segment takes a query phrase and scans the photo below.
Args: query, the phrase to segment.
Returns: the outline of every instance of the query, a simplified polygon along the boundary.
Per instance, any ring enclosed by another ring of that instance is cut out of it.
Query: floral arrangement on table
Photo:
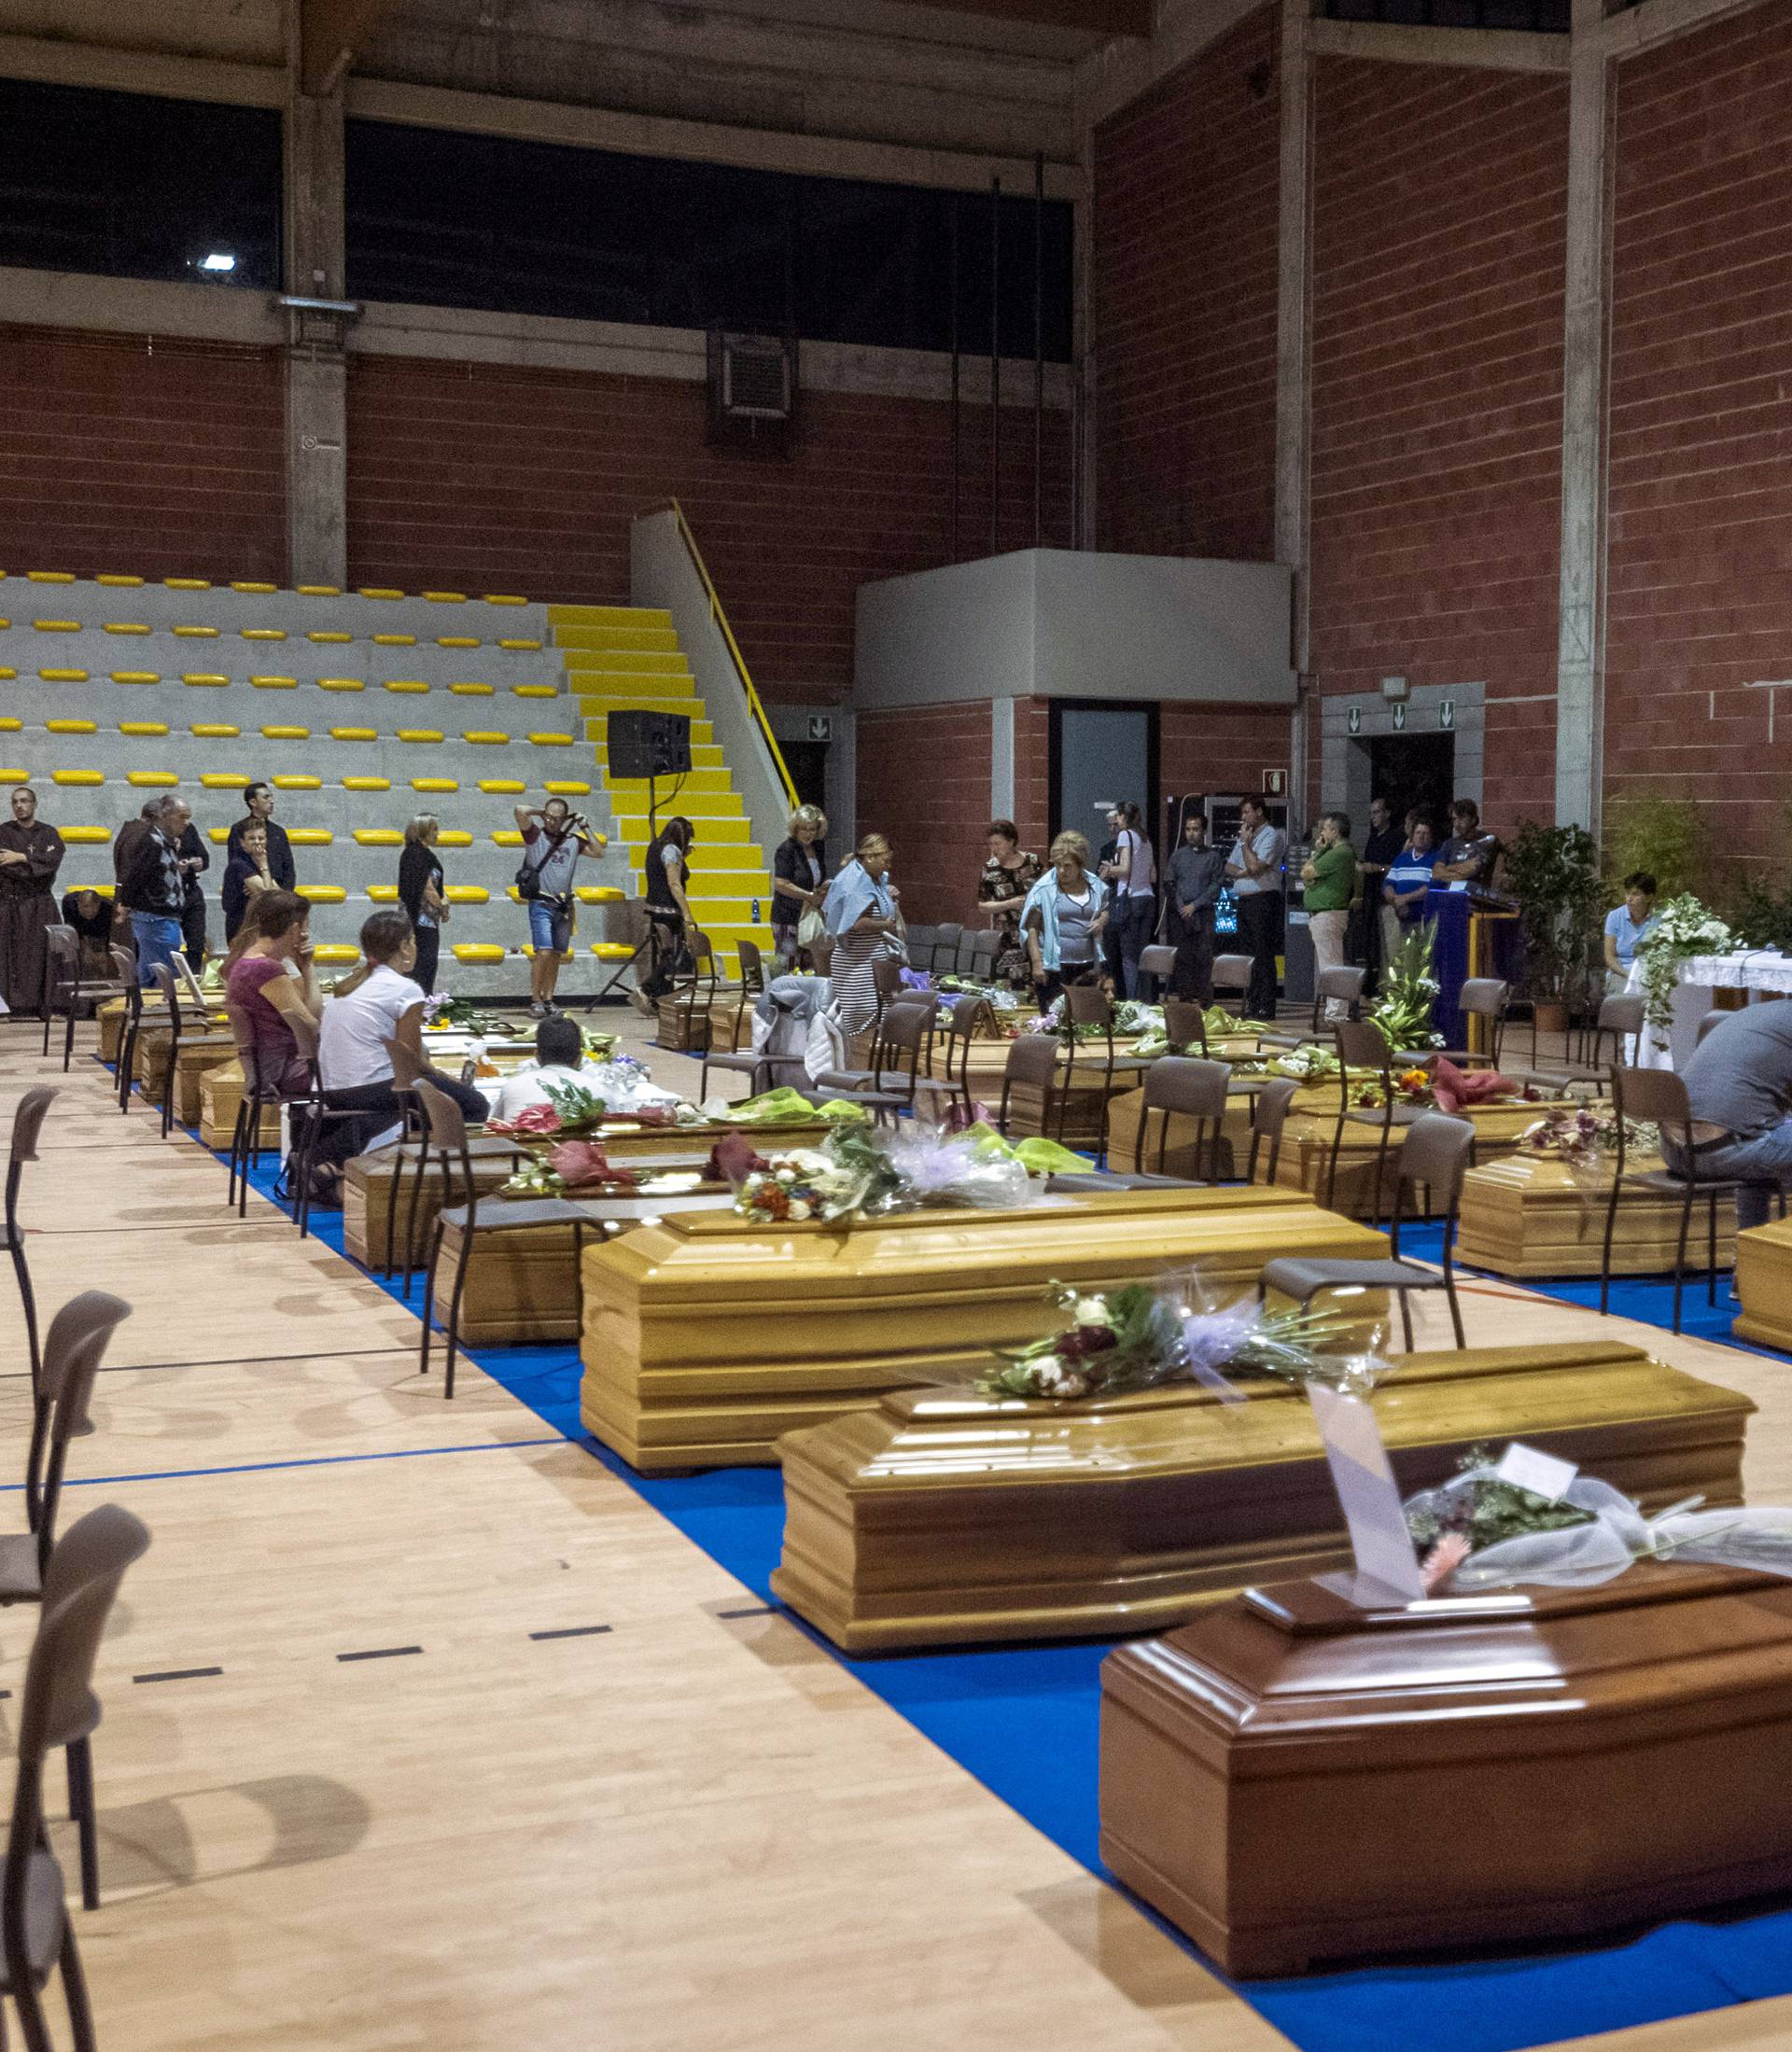
[[[1636,947],[1645,1017],[1650,1026],[1666,1032],[1673,1026],[1673,1003],[1681,961],[1697,956],[1726,954],[1737,944],[1730,927],[1689,892],[1671,899],[1658,908],[1656,928]]]
[[[744,1138],[717,1148],[711,1164],[736,1185],[735,1211],[755,1222],[843,1222],[920,1209],[955,1207],[1025,1208],[1043,1195],[1043,1178],[1059,1169],[1085,1170],[1087,1161],[1046,1139],[1012,1144],[985,1125],[955,1133],[933,1131],[910,1123],[888,1137],[861,1125],[838,1125],[818,1147],[784,1150],[761,1157]]]
[[[1383,968],[1379,1000],[1369,1014],[1395,1052],[1443,1046],[1443,1038],[1433,1026],[1433,1007],[1440,988],[1434,966],[1435,930],[1430,923],[1422,920],[1410,926]]]
[[[1120,1395],[1184,1380],[1199,1381],[1232,1402],[1242,1398],[1220,1369],[1269,1374],[1293,1382],[1320,1380],[1340,1388],[1360,1389],[1372,1382],[1379,1362],[1323,1353],[1326,1343],[1346,1343],[1351,1329],[1337,1314],[1303,1309],[1272,1312],[1246,1298],[1219,1309],[1206,1307],[1185,1288],[1130,1284],[1089,1294],[1055,1283],[1051,1294],[1064,1315],[1059,1330],[1019,1351],[1000,1356],[1002,1364],[976,1380],[976,1391],[987,1396],[1075,1401]]]
[[[982,998],[998,1012],[1018,1012],[1021,1001],[1017,993],[1008,985],[949,973],[933,975],[931,980],[932,988],[937,992],[955,998],[973,995]]]
[[[505,1031],[505,1022],[499,1017],[483,1010],[471,999],[455,998],[446,992],[437,991],[427,996],[424,1001],[424,1030],[464,1032],[475,1036],[494,1036]]]
[[[1432,1108],[1435,1105],[1431,1070],[1415,1067],[1392,1072],[1392,1098],[1379,1073],[1372,1071],[1365,1072],[1352,1095],[1352,1104],[1362,1108],[1379,1108],[1390,1102],[1398,1107]]]
[[[1266,1059],[1264,1066],[1266,1073],[1311,1084],[1336,1079],[1339,1071],[1339,1062],[1335,1053],[1316,1043],[1309,1043]]]
[[[1609,1103],[1553,1109],[1519,1135],[1517,1150],[1561,1160],[1576,1178],[1601,1178],[1605,1157],[1617,1153],[1619,1120]],[[1659,1152],[1659,1128],[1651,1122],[1624,1121],[1626,1151],[1645,1156]]]
[[[1731,1510],[1702,1511],[1702,1498],[1693,1496],[1647,1517],[1636,1502],[1599,1478],[1576,1474],[1560,1497],[1552,1500],[1505,1479],[1480,1446],[1470,1449],[1449,1482],[1407,1500],[1406,1515],[1428,1589],[1461,1594],[1529,1584],[1588,1588],[1613,1580],[1641,1560],[1684,1560],[1792,1576],[1792,1509],[1752,1506]]]

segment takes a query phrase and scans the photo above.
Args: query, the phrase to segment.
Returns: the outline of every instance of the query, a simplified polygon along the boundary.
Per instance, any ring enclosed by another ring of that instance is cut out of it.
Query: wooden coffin
[[[740,1016],[741,1045],[750,1044],[750,1004],[742,1016],[738,986],[720,986],[713,998],[692,1004],[684,997],[669,995],[659,999],[657,1044],[662,1049],[701,1055],[706,1052],[731,1052],[735,1045],[736,1019]]]
[[[1011,1094],[1008,1132],[1016,1138],[1044,1135],[1075,1149],[1094,1149],[1099,1144],[1103,1103],[1138,1088],[1138,1071],[1120,1071],[1110,1082],[1106,1075],[1106,1048],[1099,1054],[1080,1049],[1067,1090],[1061,1054],[1048,1115],[1040,1091],[1017,1085]],[[995,1113],[1000,1110],[1010,1040],[973,1040],[965,1056],[972,1099]],[[945,1075],[945,1043],[936,1041],[930,1073],[942,1081]],[[1130,1052],[1133,1041],[1116,1041],[1116,1054]]]
[[[1564,1277],[1599,1275],[1607,1207],[1607,1191],[1584,1187],[1557,1157],[1516,1152],[1470,1170],[1464,1180],[1457,1252],[1463,1263],[1511,1277]],[[1613,1273],[1622,1275],[1657,1274],[1673,1269],[1681,1219],[1681,1205],[1666,1196],[1633,1189],[1621,1199],[1613,1246]],[[1734,1200],[1719,1200],[1717,1254],[1720,1266],[1735,1258]],[[1708,1205],[1695,1204],[1687,1258],[1701,1264],[1707,1253]],[[1658,1160],[1645,1158],[1632,1164],[1638,1170],[1660,1167]]]
[[[175,1095],[177,1115],[182,1124],[192,1125],[198,1124],[203,1115],[202,1080],[208,1071],[236,1062],[233,1049],[228,1045],[183,1044],[177,1056]]]
[[[1792,1351],[1792,1220],[1779,1220],[1735,1235],[1735,1283],[1741,1309],[1730,1328],[1736,1336],[1785,1351]]]
[[[1018,1212],[918,1212],[847,1229],[812,1224],[763,1227],[732,1216],[678,1218],[585,1253],[582,1413],[587,1427],[643,1472],[775,1461],[780,1434],[875,1405],[889,1391],[934,1380],[969,1380],[993,1347],[1025,1344],[1050,1330],[1057,1311],[1046,1297],[1054,1280],[1093,1287],[1153,1278],[1197,1262],[1226,1298],[1252,1285],[1268,1259],[1296,1253],[1354,1258],[1384,1258],[1385,1239],[1291,1194],[1250,1189],[1093,1192]],[[1364,1317],[1379,1316],[1380,1299],[1365,1298]]]
[[[200,1103],[199,1121],[201,1138],[209,1147],[230,1149],[243,1096],[243,1078],[240,1066],[233,1054],[229,1060],[202,1072],[199,1082]],[[277,1147],[280,1136],[279,1107],[264,1106],[260,1121],[262,1147]]]
[[[838,1644],[855,1654],[962,1642],[1161,1630],[1252,1582],[1344,1567],[1350,1557],[1320,1440],[1304,1395],[1267,1377],[1249,1377],[1250,1403],[1230,1406],[1193,1384],[1078,1404],[992,1399],[942,1390],[908,1390],[780,1443],[788,1517],[775,1592]],[[1470,1445],[1520,1438],[1571,1459],[1657,1509],[1690,1494],[1718,1504],[1738,1502],[1748,1399],[1652,1361],[1639,1349],[1593,1338],[1567,1344],[1395,1357],[1399,1372],[1375,1392],[1374,1406],[1403,1490],[1443,1481]]]
[[[1518,1592],[1491,1603],[1364,1612],[1310,1581],[1253,1591],[1167,1637],[1118,1649],[1104,1663],[1099,1785],[1102,1856],[1112,1871],[1236,1976],[1266,1975],[1418,1947],[1503,1947],[1653,1920],[1792,1885],[1792,1786],[1782,1768],[1792,1730],[1792,1581],[1736,1570],[1647,1562],[1600,1589]]]

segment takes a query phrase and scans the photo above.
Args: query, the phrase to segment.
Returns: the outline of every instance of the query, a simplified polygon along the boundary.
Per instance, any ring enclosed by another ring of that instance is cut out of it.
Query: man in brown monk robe
[[[11,791],[11,818],[0,825],[0,996],[11,1011],[38,1012],[42,1006],[48,928],[60,922],[51,887],[66,850],[58,831],[36,818],[36,794],[23,785]]]

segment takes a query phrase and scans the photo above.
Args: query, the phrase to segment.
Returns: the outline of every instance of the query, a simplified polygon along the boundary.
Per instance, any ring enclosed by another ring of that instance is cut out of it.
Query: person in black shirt
[[[80,952],[80,974],[83,980],[110,979],[114,972],[110,953],[115,914],[111,902],[97,891],[87,887],[78,887],[64,893],[61,907],[63,923],[73,928],[78,936]]]
[[[184,900],[182,912],[183,953],[196,975],[203,969],[207,940],[205,900],[199,876],[209,868],[209,851],[195,824],[189,818],[176,848],[176,855],[183,879]]]
[[[695,961],[691,946],[698,928],[686,894],[689,874],[688,857],[695,836],[691,821],[680,815],[669,819],[648,847],[643,859],[646,907],[652,942],[650,976],[637,986],[639,996],[651,1004],[678,976],[687,972]]]
[[[1405,834],[1393,821],[1388,800],[1379,797],[1370,801],[1369,830],[1358,863],[1362,893],[1356,911],[1356,930],[1351,940],[1351,953],[1366,966],[1365,990],[1372,992],[1378,984],[1379,969],[1386,957],[1387,922],[1383,918],[1383,888],[1388,872],[1405,846]]]
[[[399,899],[414,928],[415,963],[411,974],[426,995],[432,994],[439,960],[441,924],[449,915],[441,864],[434,850],[440,826],[435,815],[418,815],[407,826],[397,884]]]
[[[1439,848],[1435,874],[1439,881],[1463,881],[1474,886],[1490,889],[1501,849],[1496,836],[1482,831],[1477,805],[1472,801],[1461,798],[1451,805],[1451,834]]]
[[[262,822],[253,818],[246,823],[227,863],[223,877],[220,895],[227,945],[235,941],[249,904],[256,896],[277,889],[270,872],[265,829]]]
[[[1192,805],[1183,817],[1183,840],[1171,857],[1166,870],[1166,933],[1177,950],[1169,985],[1171,996],[1211,1004],[1215,909],[1225,881],[1225,852],[1208,846],[1205,814]]]
[[[296,871],[287,834],[272,817],[274,795],[267,782],[255,782],[245,789],[245,815],[232,826],[227,845],[227,857],[234,857],[239,851],[244,831],[253,823],[263,825],[266,835],[267,869],[276,889],[290,892],[295,886]]]

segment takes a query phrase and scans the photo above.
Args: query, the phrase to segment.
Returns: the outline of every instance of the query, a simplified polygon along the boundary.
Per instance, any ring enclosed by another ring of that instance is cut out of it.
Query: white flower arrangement
[[[1689,957],[1728,953],[1736,944],[1733,930],[1693,894],[1686,893],[1668,900],[1659,909],[1655,928],[1639,943],[1635,956],[1642,968],[1642,984],[1646,1019],[1651,1026],[1666,1031],[1673,1026],[1673,1002],[1681,961]]]

